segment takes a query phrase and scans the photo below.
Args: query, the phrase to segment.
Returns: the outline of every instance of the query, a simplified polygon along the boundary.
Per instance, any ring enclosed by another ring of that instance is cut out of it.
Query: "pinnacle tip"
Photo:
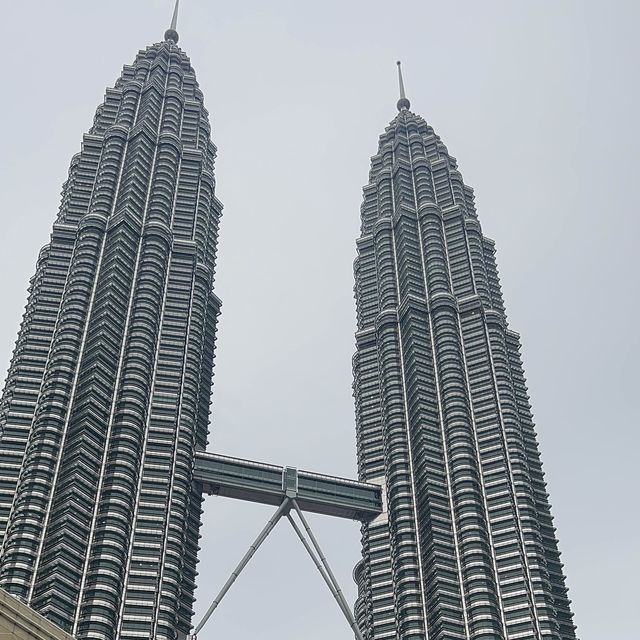
[[[179,38],[177,30],[177,26],[179,7],[179,0],[176,0],[172,17],[171,24],[169,28],[165,33],[165,40],[168,41],[178,42]]]
[[[404,84],[401,65],[401,61],[397,60],[398,72],[398,76],[399,86],[400,98],[397,104],[397,107],[399,111],[405,110],[410,108],[410,102],[406,97]]]

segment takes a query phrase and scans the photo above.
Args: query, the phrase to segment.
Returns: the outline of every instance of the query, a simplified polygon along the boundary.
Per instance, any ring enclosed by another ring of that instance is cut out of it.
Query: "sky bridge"
[[[205,493],[270,505],[279,506],[287,496],[295,497],[299,507],[303,511],[365,522],[369,522],[382,512],[382,498],[379,486],[353,480],[268,464],[205,452],[197,452],[195,462],[194,480],[202,484]]]

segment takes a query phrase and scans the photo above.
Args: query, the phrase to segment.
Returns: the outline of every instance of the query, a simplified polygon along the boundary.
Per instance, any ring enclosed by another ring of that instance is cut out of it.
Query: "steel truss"
[[[195,629],[193,635],[188,636],[188,640],[195,640],[235,581],[256,552],[283,517],[287,518],[324,580],[350,626],[357,640],[364,640],[360,630],[335,576],[308,522],[298,504],[295,490],[287,490],[283,501],[257,537],[230,576]],[[304,533],[293,516],[293,512],[297,515],[304,529]]]

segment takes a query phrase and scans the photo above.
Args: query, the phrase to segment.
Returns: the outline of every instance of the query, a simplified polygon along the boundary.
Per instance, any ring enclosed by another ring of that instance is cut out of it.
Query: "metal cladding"
[[[132,66],[127,66],[96,112],[94,123],[72,163],[49,244],[41,251],[0,406],[0,585],[76,637],[108,640],[144,638],[173,639],[190,632],[202,496],[192,481],[195,450],[206,448],[216,324],[221,304],[212,291],[221,203],[215,198],[214,163],[216,152],[202,95],[188,57],[170,39],[141,51]]]
[[[354,367],[359,475],[361,481],[382,485],[386,512],[363,527],[363,559],[353,572],[360,591],[355,610],[363,634],[369,639],[540,639],[570,640],[576,637],[553,525],[523,371],[519,335],[508,328],[495,259],[494,242],[483,236],[474,205],[473,190],[464,184],[455,161],[429,125],[411,111],[403,92],[398,114],[380,138],[378,152],[372,159],[369,184],[365,188],[355,266],[357,328]]]

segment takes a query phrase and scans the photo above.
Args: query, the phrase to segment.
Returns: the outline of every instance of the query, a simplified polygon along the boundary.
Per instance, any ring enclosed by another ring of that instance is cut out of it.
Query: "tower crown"
[[[170,27],[166,31],[164,35],[165,41],[172,41],[175,43],[177,43],[179,39],[179,35],[177,31],[177,23],[179,7],[179,0],[176,0],[174,10]]]

